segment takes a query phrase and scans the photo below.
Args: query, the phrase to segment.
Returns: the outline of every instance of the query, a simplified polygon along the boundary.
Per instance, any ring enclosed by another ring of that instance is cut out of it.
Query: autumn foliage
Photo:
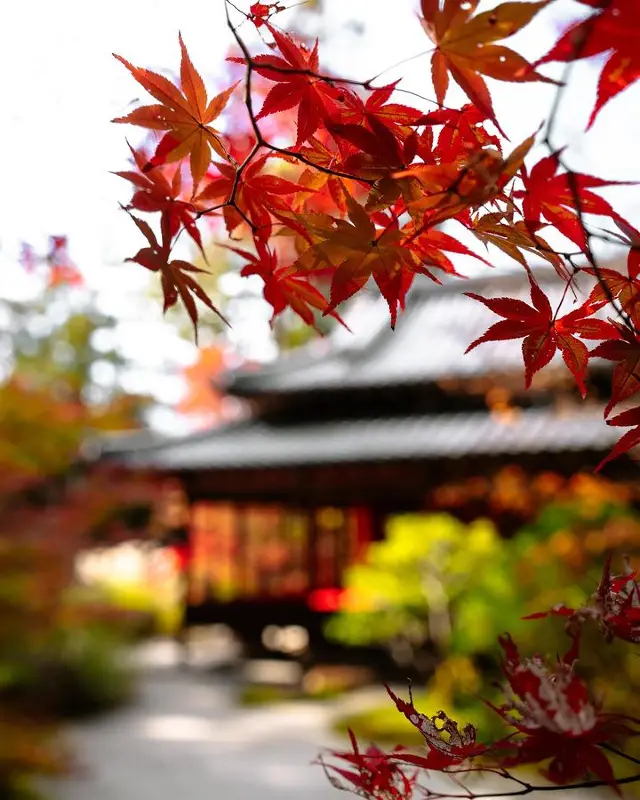
[[[499,339],[522,339],[526,386],[560,352],[584,397],[589,360],[595,356],[614,362],[612,393],[604,415],[638,391],[636,309],[639,233],[596,191],[616,182],[568,170],[564,148],[554,143],[554,109],[531,137],[505,152],[505,136],[495,114],[487,79],[520,83],[543,82],[557,84],[557,101],[567,85],[538,71],[550,61],[570,63],[606,51],[589,128],[604,105],[640,75],[633,39],[639,12],[633,0],[582,0],[591,12],[533,64],[502,42],[523,29],[554,1],[504,3],[485,10],[479,0],[422,0],[417,21],[431,42],[431,77],[435,99],[435,110],[409,106],[398,83],[375,85],[326,74],[320,66],[318,42],[311,47],[277,27],[274,18],[286,8],[279,4],[253,4],[245,12],[228,5],[229,26],[239,52],[228,60],[245,68],[244,77],[216,94],[208,91],[180,36],[180,76],[177,82],[116,56],[155,101],[115,120],[149,129],[159,137],[153,149],[132,149],[132,169],[116,173],[133,184],[134,192],[126,208],[147,242],[131,260],[160,275],[166,309],[182,301],[197,331],[198,300],[220,314],[198,282],[199,268],[171,253],[183,231],[202,250],[201,224],[213,224],[221,216],[230,238],[249,235],[255,249],[233,248],[244,260],[243,275],[260,275],[275,317],[289,307],[310,325],[319,313],[338,317],[338,307],[373,279],[389,306],[392,327],[417,274],[435,281],[460,277],[450,255],[466,255],[491,264],[446,228],[473,235],[480,244],[496,247],[528,271],[532,305],[515,298],[472,298],[485,304],[501,318],[470,347]],[[628,249],[628,275],[597,265],[592,244],[602,237]],[[549,262],[565,286],[561,304],[552,304],[539,287],[527,259]],[[609,458],[619,455],[639,443],[638,414],[623,412],[607,422],[629,428]],[[263,123],[283,111],[292,116],[292,142],[287,148],[270,140]],[[265,53],[250,53],[238,30],[241,22],[251,21],[268,40]],[[225,122],[225,110],[243,103],[246,126],[235,135]],[[452,79],[470,101],[456,109],[444,105]],[[535,143],[546,145],[548,154],[528,164]],[[548,245],[549,233],[565,238],[566,250]],[[158,215],[158,233],[137,212]],[[594,216],[610,221],[605,233],[591,221]]]
[[[407,701],[387,687],[388,694],[398,710],[424,737],[426,753],[411,752],[399,747],[387,754],[376,748],[362,753],[352,736],[353,753],[332,753],[332,760],[322,763],[335,786],[374,798],[408,798],[421,789],[427,797],[474,797],[490,795],[458,794],[459,785],[440,783],[440,789],[419,783],[421,771],[440,772],[454,779],[480,770],[516,783],[512,795],[527,794],[538,788],[514,775],[510,770],[526,764],[545,764],[542,775],[553,785],[585,789],[602,784],[611,786],[619,794],[619,785],[637,781],[638,775],[616,778],[608,753],[624,757],[620,746],[640,732],[640,720],[618,713],[608,713],[603,710],[601,701],[593,696],[577,670],[583,625],[595,623],[608,640],[615,638],[634,644],[640,643],[640,588],[636,572],[626,567],[622,574],[612,575],[610,557],[605,564],[601,581],[588,604],[578,609],[557,606],[529,617],[535,619],[551,614],[565,618],[569,644],[567,652],[552,663],[539,656],[523,658],[509,633],[501,637],[503,682],[503,702],[499,705],[487,703],[504,722],[505,736],[494,742],[480,742],[475,727],[469,723],[462,728],[443,711],[429,718],[414,706],[410,687]]]
[[[413,23],[423,28],[432,66],[422,95],[404,91],[400,81],[358,80],[329,74],[321,65],[318,42],[304,42],[278,25],[281,3],[225,4],[233,52],[228,61],[235,80],[220,91],[207,89],[180,36],[180,73],[177,82],[116,56],[155,101],[115,120],[156,133],[155,145],[133,150],[132,169],[118,173],[135,187],[126,209],[146,241],[131,260],[160,275],[166,309],[182,300],[197,332],[198,300],[219,314],[198,282],[199,268],[172,253],[183,232],[202,250],[201,225],[225,227],[229,239],[247,238],[250,243],[228,245],[242,261],[241,275],[259,275],[275,317],[289,308],[310,325],[321,315],[339,318],[339,307],[373,281],[388,305],[392,328],[417,275],[449,282],[462,278],[453,259],[472,256],[480,267],[493,265],[494,247],[526,272],[531,298],[467,296],[495,313],[497,319],[468,349],[497,340],[521,340],[526,387],[557,355],[563,359],[583,398],[588,394],[589,360],[600,357],[614,364],[610,398],[603,412],[607,424],[628,429],[600,466],[640,444],[640,408],[623,407],[640,389],[639,231],[597,192],[620,182],[571,170],[567,144],[559,140],[557,118],[575,61],[605,53],[587,129],[595,125],[603,108],[640,77],[637,37],[640,27],[638,0],[579,0],[583,17],[554,42],[539,41],[538,57],[530,62],[505,42],[555,5],[556,0],[493,3],[486,0],[421,0]],[[546,777],[561,784],[589,775],[615,786],[613,772],[602,749],[636,731],[631,721],[605,715],[575,673],[580,625],[594,618],[607,634],[638,643],[638,587],[633,572],[612,578],[608,562],[591,610],[555,609],[566,618],[573,646],[556,664],[521,658],[513,641],[503,638],[507,701],[496,710],[515,731],[497,744],[476,744],[475,732],[444,717],[429,719],[390,691],[392,701],[425,736],[427,756],[358,749],[343,757],[349,768],[333,768],[352,789],[368,797],[408,797],[413,784],[404,767],[452,771],[475,758],[488,759],[499,773],[519,764],[549,760]],[[491,81],[550,84],[554,99],[548,109],[541,108],[539,128],[523,141],[509,144],[491,98]],[[594,251],[602,240],[628,252],[626,273],[599,264]],[[546,296],[533,267],[543,261],[557,274],[558,298]],[[245,24],[254,24],[264,47],[252,53],[241,35]],[[281,115],[291,142],[287,145],[267,127],[273,115]],[[467,98],[458,108],[444,105],[454,82]],[[546,67],[555,61],[565,65],[562,75]],[[471,246],[474,240],[488,249],[485,257]],[[155,214],[156,229],[138,213]]]

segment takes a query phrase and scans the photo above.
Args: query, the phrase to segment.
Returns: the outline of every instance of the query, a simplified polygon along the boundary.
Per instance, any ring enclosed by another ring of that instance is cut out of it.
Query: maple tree
[[[230,70],[242,68],[242,78],[210,95],[180,35],[180,74],[177,82],[116,56],[157,103],[143,106],[116,120],[159,134],[150,152],[132,149],[134,169],[117,173],[134,185],[134,195],[125,208],[147,242],[131,260],[160,275],[165,310],[182,300],[197,334],[198,300],[221,315],[197,280],[200,269],[172,252],[184,231],[202,251],[201,224],[218,230],[222,221],[229,239],[247,238],[250,245],[225,245],[245,261],[241,274],[261,277],[274,318],[289,308],[310,326],[322,315],[341,321],[338,307],[373,281],[388,305],[393,328],[417,275],[448,283],[463,278],[451,256],[472,256],[481,264],[493,264],[465,242],[495,247],[526,272],[531,298],[468,296],[500,317],[468,349],[493,341],[521,339],[526,388],[559,353],[583,397],[588,394],[588,365],[598,357],[614,363],[610,399],[602,411],[607,424],[628,429],[598,468],[640,444],[640,408],[624,408],[640,387],[639,231],[597,192],[623,183],[579,172],[570,167],[571,142],[559,144],[557,117],[576,61],[606,53],[586,136],[604,108],[640,77],[636,40],[640,22],[637,0],[578,0],[585,14],[551,46],[538,46],[538,57],[528,60],[504,41],[528,29],[559,0],[515,0],[494,4],[485,0],[420,0],[414,24],[423,28],[432,66],[424,95],[402,89],[401,81],[360,80],[334,75],[320,67],[319,44],[305,42],[276,23],[287,7],[280,3],[254,3],[245,8],[224,0],[231,43]],[[590,611],[559,608],[552,612],[566,617],[572,647],[555,665],[521,657],[511,638],[503,637],[506,701],[495,710],[514,731],[502,741],[478,745],[473,727],[462,729],[444,714],[430,719],[390,691],[391,699],[424,736],[428,755],[362,750],[353,739],[353,753],[339,755],[349,768],[333,766],[334,781],[366,797],[410,797],[421,769],[457,775],[477,758],[492,772],[516,783],[515,796],[535,789],[508,771],[519,764],[550,761],[545,774],[552,782],[582,788],[640,780],[640,775],[616,778],[604,751],[612,749],[624,759],[617,742],[638,732],[638,721],[603,713],[576,672],[580,628],[594,618],[607,635],[637,643],[639,590],[633,571],[611,578],[609,561]],[[497,117],[488,80],[520,84],[549,83],[553,99],[536,132],[507,148],[506,121]],[[627,275],[600,264],[596,252],[600,241],[627,249]],[[535,262],[547,262],[556,273],[560,301],[545,294],[533,268]],[[285,111],[292,122],[290,140],[266,130],[270,118]],[[252,53],[241,32],[246,22],[258,30],[263,52]],[[453,81],[466,98],[458,109],[445,105]],[[158,215],[159,234],[133,211]],[[553,61],[566,64],[559,79],[545,69]],[[428,797],[477,796],[427,789]],[[244,114],[244,127],[238,121],[238,103]]]
[[[637,78],[630,35],[638,13],[633,2],[581,0],[593,13],[570,29],[550,51],[532,64],[501,42],[524,29],[555,0],[507,2],[483,11],[480,0],[421,0],[419,21],[434,46],[431,55],[432,78],[438,110],[427,111],[394,101],[399,82],[380,86],[326,74],[320,68],[318,42],[311,48],[275,25],[274,18],[287,8],[278,3],[255,3],[245,12],[227,2],[228,25],[241,54],[228,60],[245,68],[244,88],[238,80],[211,98],[180,36],[180,78],[177,83],[116,56],[158,103],[138,108],[114,121],[162,132],[153,153],[132,149],[134,169],[116,173],[134,184],[134,195],[126,208],[148,243],[131,260],[160,275],[165,310],[182,300],[197,333],[198,301],[220,314],[196,279],[200,268],[171,254],[183,230],[202,251],[201,220],[212,225],[221,214],[229,237],[249,234],[256,252],[234,248],[247,262],[241,274],[261,276],[274,318],[289,307],[310,325],[319,314],[338,317],[337,308],[373,279],[389,305],[392,327],[417,274],[441,281],[434,269],[450,278],[461,277],[447,252],[483,258],[458,238],[439,229],[443,222],[457,223],[485,246],[495,246],[528,271],[533,307],[516,298],[474,298],[503,317],[476,342],[523,338],[525,385],[560,352],[583,396],[587,393],[585,377],[590,358],[605,358],[615,363],[611,398],[604,415],[636,393],[635,352],[639,233],[596,190],[619,183],[568,169],[564,148],[551,145],[558,102],[567,84],[539,73],[536,68],[552,61],[572,62],[604,51],[610,55],[600,78],[598,100],[588,124],[592,125],[603,104]],[[504,133],[497,121],[485,77],[501,81],[557,83],[556,100],[541,130],[503,155]],[[560,306],[553,308],[528,267],[527,256],[550,262],[565,286]],[[597,264],[592,244],[600,238],[628,248],[628,276]],[[281,111],[296,115],[294,139],[287,148],[268,139],[260,124]],[[235,134],[224,125],[224,110],[240,93],[243,98],[250,138]],[[251,54],[238,29],[244,20],[272,38],[267,53]],[[613,452],[618,456],[637,443],[635,416],[609,418],[608,424],[633,427]],[[451,76],[470,101],[457,110],[444,105]],[[551,151],[531,166],[525,163],[537,139]],[[160,214],[160,236],[132,211]],[[584,289],[583,279],[591,279],[592,287],[579,308],[564,310]],[[611,220],[615,230],[602,233],[590,222],[592,216]],[[551,248],[542,234],[564,237],[571,249]],[[255,108],[257,80],[267,81],[259,111]],[[584,340],[601,342],[591,351]],[[285,168],[294,180],[275,173]]]
[[[82,627],[84,634],[97,617],[92,608],[79,608],[68,592],[75,580],[75,557],[97,530],[129,538],[133,531],[126,523],[129,510],[152,505],[157,491],[152,482],[100,466],[79,468],[81,450],[90,433],[139,428],[141,411],[149,403],[145,397],[126,394],[115,380],[113,387],[98,386],[92,367],[108,364],[115,370],[125,362],[115,349],[100,349],[95,342],[95,333],[109,331],[114,321],[96,310],[81,273],[69,256],[66,236],[51,236],[44,253],[27,243],[22,246],[21,265],[35,283],[29,300],[0,300],[3,321],[0,327],[4,374],[0,386],[0,564],[4,584],[0,594],[0,796],[4,798],[35,796],[31,778],[39,774],[60,774],[71,767],[71,757],[58,739],[62,711],[55,707],[56,692],[51,690],[52,683],[61,688],[65,683],[59,672],[51,683],[47,671],[60,664],[62,635],[72,639]],[[84,617],[76,623],[72,615]]]

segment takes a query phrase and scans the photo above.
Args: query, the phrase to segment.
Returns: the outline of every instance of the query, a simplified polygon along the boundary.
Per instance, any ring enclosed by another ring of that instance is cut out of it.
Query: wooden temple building
[[[262,367],[241,369],[228,377],[224,390],[246,401],[251,412],[245,420],[179,439],[105,444],[104,455],[131,468],[156,470],[177,482],[188,503],[188,521],[176,526],[173,534],[187,539],[191,548],[187,622],[226,622],[246,640],[257,642],[266,625],[304,625],[313,640],[321,638],[322,619],[339,605],[343,570],[362,556],[368,542],[382,538],[388,516],[404,512],[443,508],[466,520],[489,514],[506,536],[522,523],[528,511],[504,500],[505,486],[516,480],[515,491],[545,475],[565,476],[593,470],[621,433],[603,423],[602,407],[611,376],[607,362],[598,363],[589,375],[589,400],[582,401],[567,369],[558,355],[525,392],[520,342],[489,343],[465,354],[466,347],[498,318],[462,293],[530,298],[525,273],[494,273],[487,277],[438,286],[430,282],[415,283],[395,331],[390,330],[385,302],[372,301],[366,315],[353,320],[354,333],[342,331]],[[604,470],[608,478],[635,479],[636,467],[631,457],[614,461]],[[557,277],[542,271],[537,277],[553,301]]]

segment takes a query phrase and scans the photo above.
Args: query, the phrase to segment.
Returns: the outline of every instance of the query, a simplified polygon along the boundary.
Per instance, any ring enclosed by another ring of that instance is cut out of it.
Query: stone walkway
[[[179,669],[168,654],[160,647],[152,663],[145,666],[138,702],[131,707],[74,728],[69,736],[83,772],[54,786],[52,796],[56,800],[247,800],[329,800],[337,794],[328,784],[320,767],[310,765],[324,746],[342,745],[326,732],[327,710],[313,702],[290,704],[285,707],[239,708],[235,705],[235,686],[229,678],[201,671]]]

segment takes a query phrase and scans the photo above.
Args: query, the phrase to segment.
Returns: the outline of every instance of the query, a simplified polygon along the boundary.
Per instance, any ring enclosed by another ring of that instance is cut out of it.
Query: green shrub
[[[13,686],[13,696],[19,698],[22,704],[38,708],[51,718],[68,719],[87,716],[114,708],[129,700],[132,696],[134,683],[132,670],[124,663],[122,638],[95,627],[84,629],[63,629],[58,631],[49,647],[37,651],[25,662],[20,679]]]
[[[110,580],[101,582],[94,590],[95,596],[101,598],[104,603],[121,610],[145,615],[149,621],[149,635],[172,635],[178,629],[182,612],[181,604],[168,594],[159,596],[157,590],[138,582]]]

